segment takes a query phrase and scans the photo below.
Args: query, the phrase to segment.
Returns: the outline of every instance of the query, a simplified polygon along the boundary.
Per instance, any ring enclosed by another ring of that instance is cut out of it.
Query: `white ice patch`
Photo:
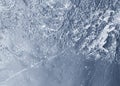
[[[120,24],[120,12],[118,13],[114,16],[114,21],[112,21],[116,24]]]
[[[2,6],[0,2],[0,12],[1,12],[6,8]]]
[[[116,27],[111,27],[110,29],[111,24],[107,24],[109,25],[106,25],[102,32],[100,33],[99,38],[94,41],[92,45],[89,46],[89,50],[93,49],[97,46],[107,52],[109,51],[104,48],[103,47],[106,42],[107,36],[108,38],[108,33],[114,30],[115,28]]]
[[[15,6],[15,0],[0,0],[0,12],[2,12],[6,10],[9,10]]]
[[[8,31],[0,31],[0,49],[4,48],[9,47],[10,43]]]

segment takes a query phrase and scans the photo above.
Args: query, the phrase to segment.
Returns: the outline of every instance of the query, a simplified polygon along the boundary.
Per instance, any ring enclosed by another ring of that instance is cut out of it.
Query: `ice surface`
[[[0,86],[120,86],[120,0],[0,0]]]

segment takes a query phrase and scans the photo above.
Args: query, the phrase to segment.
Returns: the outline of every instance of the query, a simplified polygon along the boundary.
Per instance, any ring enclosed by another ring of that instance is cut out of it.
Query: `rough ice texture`
[[[0,0],[0,86],[120,86],[120,0]]]

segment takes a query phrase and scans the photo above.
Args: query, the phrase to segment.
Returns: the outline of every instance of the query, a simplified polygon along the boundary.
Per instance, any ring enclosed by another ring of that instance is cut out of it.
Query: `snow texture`
[[[0,86],[120,86],[120,0],[0,0]]]

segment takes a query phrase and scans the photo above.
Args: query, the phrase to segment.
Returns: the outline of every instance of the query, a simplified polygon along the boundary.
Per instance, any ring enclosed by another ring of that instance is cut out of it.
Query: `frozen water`
[[[120,86],[120,0],[0,0],[0,86]]]

